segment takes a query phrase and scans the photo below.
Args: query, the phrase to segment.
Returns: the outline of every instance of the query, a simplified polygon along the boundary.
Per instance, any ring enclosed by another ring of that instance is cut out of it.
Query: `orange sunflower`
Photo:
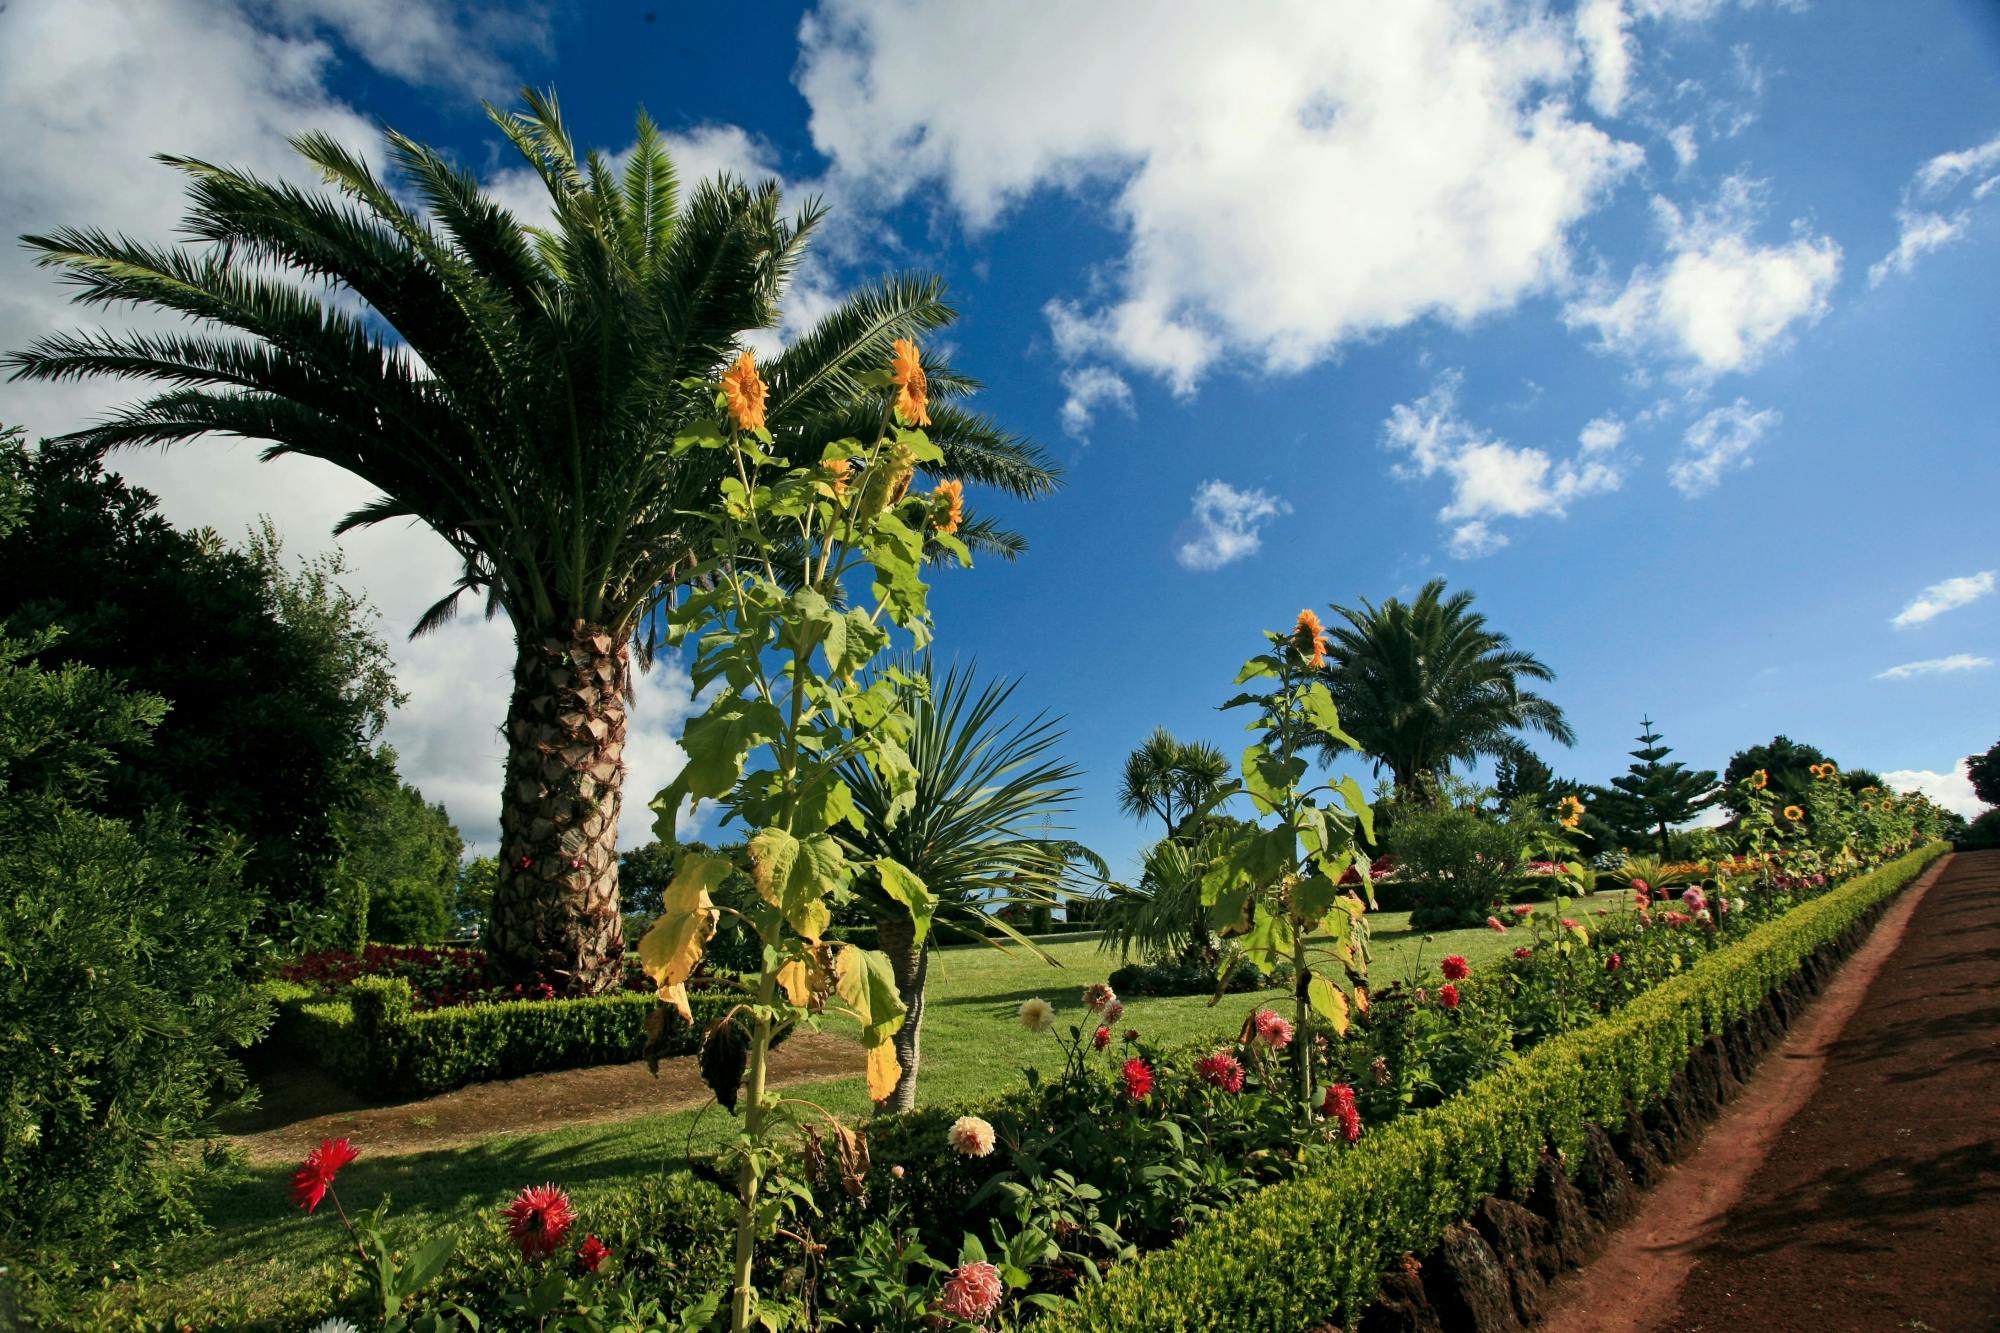
[[[1292,637],[1293,644],[1313,668],[1323,667],[1326,662],[1325,652],[1326,644],[1322,623],[1310,608],[1301,611],[1297,619]]]
[[[892,379],[898,388],[895,404],[896,412],[910,426],[929,426],[932,422],[927,410],[927,378],[921,364],[916,344],[911,339],[896,339],[893,344]]]
[[[839,458],[824,461],[821,466],[827,477],[829,486],[836,501],[844,501],[848,494],[853,464],[850,459]]]
[[[1557,805],[1564,812],[1559,822],[1563,828],[1573,830],[1579,827],[1581,818],[1585,810],[1585,805],[1573,794],[1564,797]]]
[[[938,532],[948,535],[956,533],[964,519],[963,484],[960,480],[948,480],[939,483],[934,492],[935,501],[943,502],[944,512],[937,522]]]
[[[753,351],[746,348],[722,378],[722,388],[729,412],[738,430],[752,432],[764,429],[767,389],[756,369]]]
[[[1751,788],[1755,790],[1765,790],[1768,786],[1769,781],[1767,769],[1759,769],[1752,774],[1749,780]]]
[[[1786,819],[1793,822],[1801,822],[1804,818],[1804,811],[1798,805],[1789,805],[1784,808],[1783,814]]]

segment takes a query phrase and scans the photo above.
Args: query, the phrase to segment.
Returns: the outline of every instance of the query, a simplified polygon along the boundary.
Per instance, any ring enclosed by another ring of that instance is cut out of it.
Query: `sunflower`
[[[1803,821],[1805,812],[1798,805],[1787,805],[1782,812],[1787,820],[1794,822]]]
[[[1326,644],[1322,623],[1310,608],[1300,611],[1292,636],[1293,644],[1313,668],[1324,667],[1326,660],[1325,654]]]
[[[756,369],[753,351],[746,348],[722,378],[722,388],[729,412],[738,430],[752,433],[765,429],[767,388]]]
[[[1874,803],[1871,801],[1862,801],[1860,807],[1863,812],[1872,812],[1874,809]]]
[[[1748,779],[1750,785],[1753,790],[1764,790],[1768,787],[1769,779],[1767,769],[1758,769]]]
[[[827,481],[833,497],[837,501],[844,501],[848,495],[853,464],[851,459],[837,458],[824,461],[821,465],[822,469],[827,475]]]
[[[944,512],[937,522],[938,532],[948,535],[955,533],[964,519],[963,484],[960,480],[948,480],[939,483],[934,492],[934,500],[943,504]]]
[[[927,377],[921,365],[916,344],[910,339],[896,339],[893,344],[892,380],[898,387],[895,406],[898,415],[910,426],[929,426],[932,422],[927,410]]]
[[[1558,809],[1563,812],[1560,821],[1562,828],[1573,830],[1579,827],[1585,807],[1579,798],[1572,794],[1564,797],[1558,803]]]

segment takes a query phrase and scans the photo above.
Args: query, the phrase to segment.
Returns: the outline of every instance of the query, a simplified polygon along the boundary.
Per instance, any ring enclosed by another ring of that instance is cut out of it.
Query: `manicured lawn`
[[[414,1243],[441,1220],[496,1209],[521,1186],[552,1180],[564,1185],[586,1210],[594,1189],[636,1174],[670,1169],[696,1148],[721,1142],[737,1123],[712,1105],[706,1112],[678,1111],[627,1121],[497,1137],[445,1151],[398,1157],[369,1156],[366,1141],[356,1143],[363,1156],[340,1176],[340,1196],[350,1209],[371,1207],[384,1192],[394,1198],[394,1234]],[[1006,953],[978,946],[943,950],[933,958],[923,1035],[920,1098],[926,1103],[986,1100],[1018,1085],[1024,1068],[1059,1069],[1061,1057],[1052,1034],[1029,1034],[1015,1019],[1021,1000],[1040,995],[1055,1004],[1062,1027],[1081,1019],[1080,991],[1120,964],[1091,940],[1066,940],[1044,946],[1057,967],[1016,948]],[[308,1219],[289,1203],[286,1168],[241,1168],[203,1202],[214,1233],[177,1244],[157,1270],[186,1275],[159,1291],[171,1302],[220,1320],[277,1313],[286,1298],[324,1291],[345,1239],[337,1218],[327,1206]],[[1252,1007],[1285,1004],[1285,993],[1232,994],[1212,1008],[1205,996],[1130,999],[1121,1027],[1138,1029],[1156,1043],[1221,1042],[1235,1035]],[[1522,937],[1478,929],[1437,934],[1428,942],[1408,930],[1406,913],[1377,913],[1371,919],[1374,943],[1372,974],[1378,986],[1410,977],[1418,961],[1434,981],[1436,959],[1456,951],[1477,964],[1506,954]],[[858,1119],[868,1113],[857,1048],[856,1077],[813,1084],[801,1093],[833,1112]]]

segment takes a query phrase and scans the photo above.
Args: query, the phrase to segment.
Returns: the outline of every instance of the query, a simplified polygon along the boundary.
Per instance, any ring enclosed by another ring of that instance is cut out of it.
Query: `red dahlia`
[[[1456,986],[1450,983],[1446,983],[1439,988],[1438,995],[1439,1000],[1446,1008],[1455,1010],[1460,1004],[1460,995]]]
[[[552,1184],[523,1188],[502,1211],[511,1237],[520,1248],[524,1257],[531,1259],[550,1255],[558,1249],[575,1219],[569,1199],[563,1190]]]
[[[310,1214],[324,1198],[342,1168],[357,1158],[358,1154],[347,1138],[324,1140],[308,1153],[301,1168],[293,1175],[291,1186],[294,1202]]]
[[[585,1272],[596,1273],[606,1258],[610,1257],[612,1251],[593,1234],[587,1236],[577,1252],[577,1263]]]
[[[1135,1057],[1128,1060],[1123,1067],[1121,1076],[1126,1093],[1134,1099],[1143,1099],[1149,1095],[1153,1087],[1154,1077],[1150,1068],[1142,1058]]]
[[[1452,954],[1446,956],[1441,960],[1440,969],[1444,977],[1449,981],[1464,980],[1469,974],[1470,969],[1467,960],[1461,955]]]
[[[1229,1052],[1219,1052],[1196,1062],[1196,1073],[1213,1086],[1231,1093],[1240,1093],[1244,1083],[1245,1073],[1239,1061]]]

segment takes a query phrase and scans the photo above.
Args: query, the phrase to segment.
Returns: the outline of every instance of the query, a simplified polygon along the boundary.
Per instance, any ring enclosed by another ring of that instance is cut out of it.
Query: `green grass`
[[[399,1157],[364,1156],[340,1176],[340,1196],[350,1209],[371,1207],[385,1193],[394,1198],[392,1234],[415,1241],[440,1221],[498,1207],[523,1185],[556,1180],[587,1210],[593,1191],[636,1174],[670,1169],[686,1157],[689,1146],[711,1147],[732,1132],[735,1122],[712,1105],[706,1112],[678,1111],[626,1121],[491,1138],[463,1147]],[[923,1103],[987,1100],[1019,1085],[1025,1068],[1058,1069],[1062,1059],[1051,1034],[1030,1034],[1016,1021],[1019,1004],[1034,995],[1051,1000],[1063,1025],[1081,1020],[1080,991],[1105,977],[1121,962],[1091,940],[1064,940],[1043,946],[1057,967],[1015,947],[1006,952],[980,946],[945,949],[933,956],[923,1032],[919,1095]],[[156,1270],[166,1275],[149,1306],[163,1301],[214,1317],[219,1310],[259,1317],[277,1313],[288,1294],[325,1292],[346,1238],[329,1207],[307,1218],[288,1202],[287,1167],[238,1168],[201,1202],[213,1233],[173,1244],[160,1255]],[[1407,913],[1378,913],[1370,918],[1374,944],[1371,974],[1377,986],[1409,977],[1417,963],[1436,981],[1435,960],[1455,951],[1477,964],[1506,954],[1522,938],[1481,929],[1439,933],[1427,940],[1407,928]],[[1205,996],[1130,999],[1122,1024],[1161,1044],[1224,1041],[1234,1036],[1251,1008],[1287,1002],[1281,991],[1229,995],[1212,1008]],[[857,1048],[856,1076],[810,1085],[802,1094],[835,1113],[858,1119],[868,1113]]]

